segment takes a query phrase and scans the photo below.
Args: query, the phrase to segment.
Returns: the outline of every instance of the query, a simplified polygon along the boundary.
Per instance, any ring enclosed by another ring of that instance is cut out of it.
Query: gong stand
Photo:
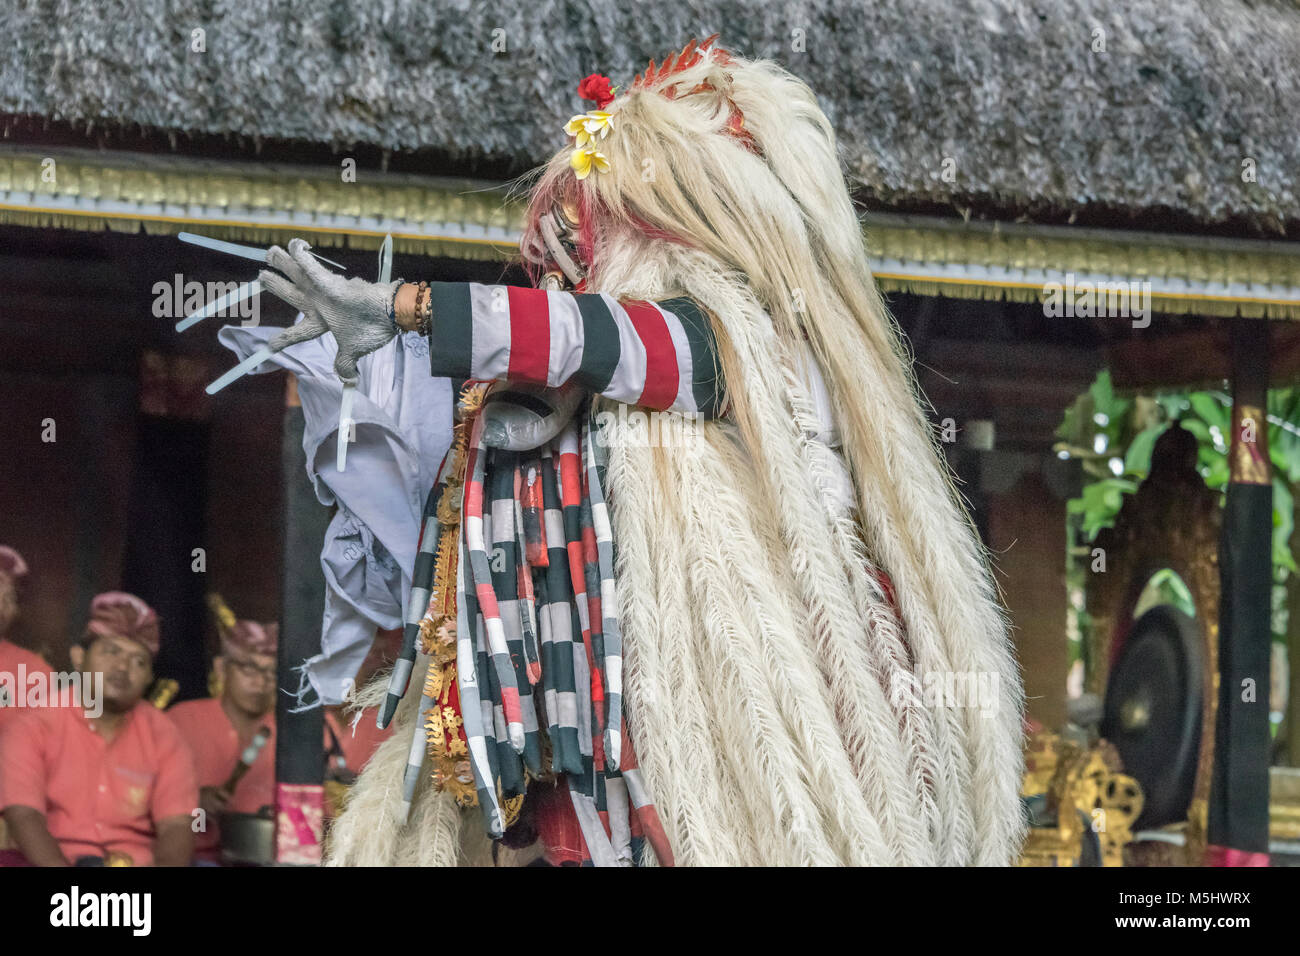
[[[1171,569],[1187,584],[1197,611],[1191,627],[1199,644],[1201,695],[1198,752],[1181,862],[1199,866],[1205,855],[1207,815],[1214,758],[1217,688],[1220,579],[1218,569],[1219,497],[1206,487],[1197,470],[1197,445],[1194,437],[1175,422],[1156,442],[1149,476],[1124,503],[1113,527],[1098,533],[1090,560],[1086,604],[1093,623],[1088,648],[1088,684],[1091,691],[1104,697],[1111,669],[1120,657],[1134,622],[1134,609],[1147,582],[1159,569]]]

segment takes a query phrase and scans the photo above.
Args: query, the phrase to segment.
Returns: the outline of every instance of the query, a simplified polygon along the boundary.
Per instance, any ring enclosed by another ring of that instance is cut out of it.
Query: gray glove
[[[401,282],[374,283],[358,278],[347,279],[325,269],[309,251],[311,247],[302,239],[296,238],[289,241],[287,252],[279,246],[272,246],[267,252],[267,263],[285,274],[288,278],[267,270],[260,271],[259,278],[264,288],[303,313],[303,321],[283,330],[267,343],[273,353],[295,344],[316,338],[328,331],[333,333],[338,343],[335,371],[345,383],[356,383],[358,360],[388,343],[398,332],[389,316],[393,298]]]

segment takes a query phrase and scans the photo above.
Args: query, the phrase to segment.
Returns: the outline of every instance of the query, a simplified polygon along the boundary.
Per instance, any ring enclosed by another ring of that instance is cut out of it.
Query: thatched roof
[[[981,216],[1271,234],[1300,232],[1300,9],[1285,0],[1000,0],[875,2],[694,0],[682,4],[567,0],[519,5],[391,0],[356,3],[297,0],[201,3],[191,0],[7,3],[0,12],[0,111],[86,125],[148,129],[430,152],[445,172],[480,170],[486,162],[520,172],[563,144],[559,125],[580,105],[573,91],[579,77],[597,70],[624,84],[647,60],[716,30],[738,52],[773,57],[809,81],[840,133],[845,160],[867,203],[886,210],[969,211]],[[191,51],[191,30],[206,29],[206,53]],[[1258,182],[1243,182],[1243,161],[1252,161]],[[943,179],[945,157],[953,159],[954,181]],[[1102,30],[1106,52],[1092,52]]]

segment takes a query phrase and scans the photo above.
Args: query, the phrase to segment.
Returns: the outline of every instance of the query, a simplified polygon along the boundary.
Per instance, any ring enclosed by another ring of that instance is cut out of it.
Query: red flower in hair
[[[613,100],[614,96],[609,77],[593,73],[584,78],[579,84],[578,89],[579,96],[583,99],[595,102],[598,109],[603,109]]]

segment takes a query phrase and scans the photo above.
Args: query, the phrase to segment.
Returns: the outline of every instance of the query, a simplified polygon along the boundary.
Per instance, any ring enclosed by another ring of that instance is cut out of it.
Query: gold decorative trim
[[[478,806],[477,792],[465,742],[461,735],[462,720],[453,693],[457,686],[456,585],[461,520],[458,504],[462,497],[468,456],[468,441],[474,415],[480,410],[488,384],[467,385],[458,401],[447,475],[437,514],[439,533],[430,598],[419,624],[422,652],[431,658],[423,691],[424,696],[437,702],[429,708],[425,721],[426,741],[433,765],[433,784],[437,790],[449,792],[461,808]],[[507,824],[517,818],[520,801],[511,815],[509,806],[505,807]]]
[[[1271,464],[1268,453],[1267,439],[1268,425],[1265,413],[1260,407],[1251,405],[1234,405],[1232,413],[1232,425],[1230,467],[1230,481],[1235,484],[1271,485]],[[1244,436],[1248,426],[1252,434],[1252,440],[1245,440]]]
[[[191,230],[226,239],[267,244],[299,235],[318,245],[377,249],[387,234],[393,234],[395,251],[461,258],[499,260],[516,254],[523,209],[504,201],[505,189],[500,184],[360,171],[357,182],[344,182],[339,170],[142,154],[0,147],[0,224],[165,235]]]
[[[340,170],[150,154],[0,146],[0,223],[31,227],[171,235],[187,229],[234,241],[270,244],[298,235],[317,245],[376,249],[389,233],[398,252],[476,260],[513,260],[524,223],[524,208],[501,183],[359,171],[357,182],[343,183]],[[1045,275],[1099,277],[1108,282],[1151,282],[1151,307],[1164,312],[1300,319],[1300,251],[1295,244],[985,222],[873,213],[866,218],[867,246],[875,279],[883,291],[981,300],[1042,301]]]
[[[1300,842],[1300,768],[1286,767],[1271,767],[1270,772],[1270,838],[1274,840]]]
[[[1063,279],[1068,274],[1111,281],[1150,282],[1152,309],[1163,312],[1300,319],[1300,249],[1289,243],[988,222],[963,223],[935,218],[876,213],[866,216],[867,245],[875,277],[882,290],[958,298],[1042,302],[1045,277]]]

